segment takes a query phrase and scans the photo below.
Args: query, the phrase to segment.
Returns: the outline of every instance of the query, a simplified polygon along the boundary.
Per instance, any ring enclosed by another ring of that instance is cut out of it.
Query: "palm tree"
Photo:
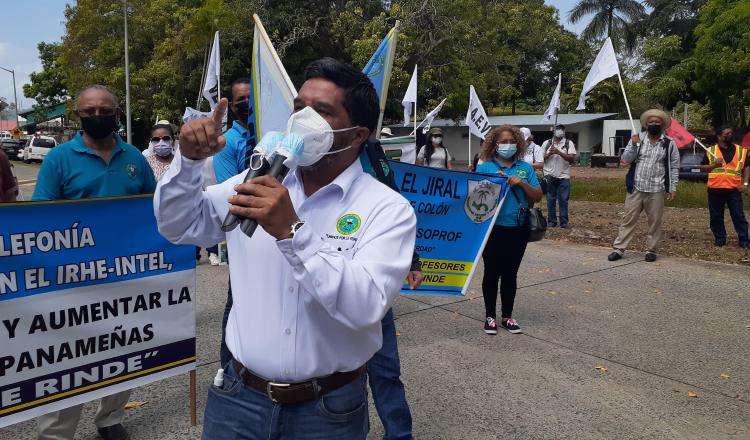
[[[637,35],[633,25],[639,22],[645,15],[645,8],[638,0],[580,0],[569,13],[568,21],[574,25],[587,15],[594,14],[590,22],[585,28],[581,35],[583,39],[589,42],[594,42],[609,36],[616,48],[623,44],[627,50],[631,51],[635,46]]]

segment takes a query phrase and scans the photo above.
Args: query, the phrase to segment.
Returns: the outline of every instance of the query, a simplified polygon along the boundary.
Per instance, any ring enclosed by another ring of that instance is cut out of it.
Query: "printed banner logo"
[[[465,202],[464,207],[466,215],[475,223],[479,224],[484,222],[492,217],[500,199],[501,186],[486,180],[478,181],[468,180],[468,195]]]
[[[355,214],[346,214],[340,218],[337,222],[337,228],[338,232],[344,235],[350,235],[354,233],[359,229],[361,224],[361,220],[359,216]]]

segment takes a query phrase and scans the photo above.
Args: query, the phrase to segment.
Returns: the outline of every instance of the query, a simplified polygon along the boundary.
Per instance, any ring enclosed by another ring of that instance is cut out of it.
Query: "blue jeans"
[[[564,225],[568,224],[568,201],[570,193],[570,179],[561,179],[550,176],[546,176],[547,186],[547,192],[548,222],[552,224],[558,224],[557,205],[559,203],[559,224]]]
[[[290,405],[275,404],[266,395],[247,386],[239,379],[239,375],[231,361],[225,368],[224,384],[220,387],[210,386],[205,412],[202,440],[266,440],[270,439],[331,440],[348,440],[365,439],[369,430],[366,384],[364,375],[344,386],[327,394],[318,400]]]
[[[744,214],[742,193],[737,190],[723,189],[708,189],[708,202],[710,218],[710,228],[714,235],[716,242],[726,243],[727,239],[727,234],[724,222],[724,216],[725,204],[729,209],[730,215],[741,246],[750,243],[750,239],[748,235],[748,223]]]
[[[384,440],[413,439],[412,432],[412,419],[406,399],[404,386],[400,379],[400,363],[394,318],[392,308],[386,314],[381,322],[382,328],[383,346],[367,364],[367,372],[375,406],[384,428],[385,433]]]

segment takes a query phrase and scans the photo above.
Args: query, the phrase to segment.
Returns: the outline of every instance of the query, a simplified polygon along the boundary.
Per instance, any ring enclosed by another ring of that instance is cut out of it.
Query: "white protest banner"
[[[403,137],[382,138],[380,139],[381,145],[386,154],[389,159],[397,160],[403,162],[414,164],[416,161],[416,140],[415,136],[401,136]]]
[[[439,113],[448,98],[444,98],[434,109],[427,114],[425,118],[416,128],[423,127],[423,133],[427,133],[430,128],[432,123]]]
[[[209,58],[209,62],[202,93],[205,98],[209,103],[211,109],[214,109],[220,100],[220,58],[219,35],[218,30],[215,34],[214,39]]]
[[[186,123],[192,120],[211,117],[212,112],[202,112],[191,107],[187,107],[182,117],[183,123]]]
[[[545,112],[542,122],[551,122],[554,116],[556,120],[559,111],[561,107],[560,101],[561,89],[561,74],[559,74],[557,87],[554,92],[548,108]]]
[[[469,107],[466,114],[465,123],[470,128],[470,133],[482,139],[484,139],[486,135],[490,130],[491,126],[485,111],[474,89],[473,84],[470,87]]]
[[[576,110],[585,110],[586,95],[599,83],[615,75],[619,75],[619,68],[613,46],[610,38],[607,38],[604,43],[593,64],[585,80],[579,99],[579,103]]]
[[[150,195],[117,198],[51,202],[32,202],[0,205],[3,227],[0,233],[0,404],[0,427],[6,426],[192,370],[195,366],[195,247],[172,245],[158,233]]]
[[[402,105],[404,109],[404,126],[408,126],[410,122],[410,118],[412,110],[412,105],[414,106],[414,110],[415,122],[416,120],[416,113],[417,91],[417,66],[415,65],[414,71],[407,89],[404,96],[402,100]]]

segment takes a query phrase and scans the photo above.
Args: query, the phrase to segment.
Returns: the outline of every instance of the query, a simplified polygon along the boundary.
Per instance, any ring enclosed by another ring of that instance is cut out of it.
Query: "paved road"
[[[545,242],[531,245],[521,269],[516,315],[526,334],[489,336],[482,333],[483,307],[479,279],[465,298],[404,295],[395,304],[404,378],[414,417],[415,436],[425,439],[750,439],[750,273],[747,268],[667,258],[648,264],[635,254],[615,264],[606,261],[607,249]],[[134,391],[133,399],[147,404],[129,412],[126,423],[134,439],[199,439],[200,427],[189,427],[187,377],[182,375]],[[203,262],[198,269],[198,408],[203,409],[207,388],[217,368],[220,325],[226,287],[226,267],[210,267]],[[0,430],[1,440],[34,438],[32,422]],[[76,439],[96,439],[91,419],[94,405],[88,404]],[[382,438],[382,428],[371,406],[371,439]]]
[[[30,200],[33,193],[37,177],[41,163],[36,163],[26,164],[21,161],[12,161],[16,175],[19,182],[19,187],[20,195],[19,200]]]

